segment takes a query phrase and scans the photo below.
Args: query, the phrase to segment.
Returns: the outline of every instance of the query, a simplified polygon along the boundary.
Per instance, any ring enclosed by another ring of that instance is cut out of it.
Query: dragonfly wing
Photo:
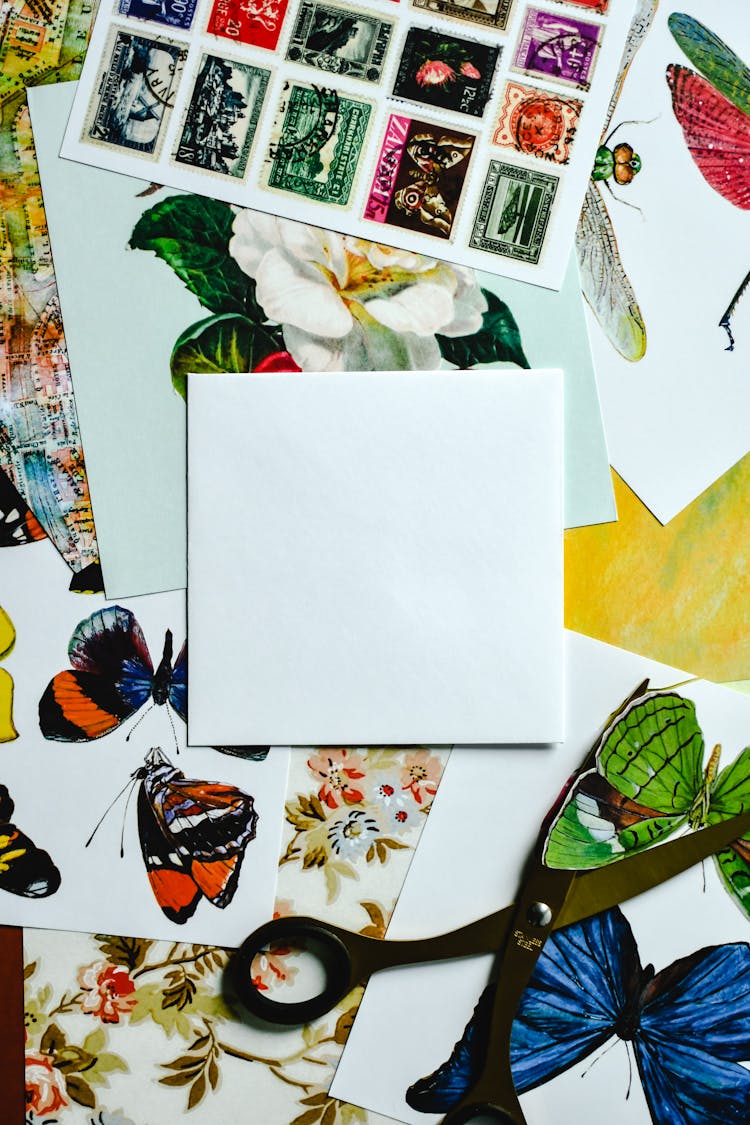
[[[605,120],[602,136],[606,133],[617,103],[619,99],[626,76],[633,59],[641,46],[652,24],[658,5],[658,0],[639,0],[638,5],[631,24]]]
[[[632,285],[621,262],[617,242],[605,204],[598,188],[589,182],[576,234],[576,248],[581,275],[582,290],[603,331],[617,351],[626,359],[633,362],[641,359],[646,352],[646,329]]]
[[[750,115],[750,70],[726,43],[697,20],[684,13],[673,13],[668,20],[668,26],[676,42],[693,64],[710,82],[719,91],[746,115]]]

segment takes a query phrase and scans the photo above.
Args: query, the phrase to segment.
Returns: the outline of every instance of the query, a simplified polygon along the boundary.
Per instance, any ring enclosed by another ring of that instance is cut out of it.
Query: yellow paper
[[[663,527],[618,476],[613,474],[619,522],[571,530],[565,535],[565,570],[566,626],[577,631],[719,682],[750,678],[750,600],[747,596],[747,497],[750,486],[750,457],[746,457],[670,522]]]
[[[5,742],[13,740],[19,736],[14,726],[12,716],[14,683],[11,676],[5,669],[0,669],[0,742]],[[15,643],[16,636],[14,627],[6,612],[0,606],[0,659],[5,658],[11,651]]]

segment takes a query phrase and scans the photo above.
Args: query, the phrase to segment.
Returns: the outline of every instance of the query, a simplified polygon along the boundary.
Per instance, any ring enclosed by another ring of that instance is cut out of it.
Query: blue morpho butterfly
[[[114,730],[149,701],[158,706],[169,704],[181,719],[187,720],[187,641],[182,647],[173,664],[173,639],[171,630],[166,630],[161,661],[155,670],[141,627],[131,611],[115,604],[97,611],[78,624],[70,639],[68,653],[72,669],[61,671],[52,678],[39,703],[40,728],[45,738],[60,741],[82,742],[100,738]],[[239,746],[235,747],[216,747],[223,752],[254,760],[262,760],[268,754],[268,747]]]
[[[652,966],[642,967],[631,927],[617,907],[554,933],[547,941],[520,1004],[511,1037],[511,1068],[518,1094],[533,1089],[580,1062],[614,1036],[631,1043],[652,1121],[658,1125],[746,1125],[750,1119],[750,1072],[740,1064],[750,1058],[750,946],[744,942],[703,948],[655,974]],[[427,1113],[447,1113],[473,1084],[481,1068],[492,1008],[492,986],[487,987],[451,1057],[431,1075],[411,1085],[405,1099],[413,1109]]]

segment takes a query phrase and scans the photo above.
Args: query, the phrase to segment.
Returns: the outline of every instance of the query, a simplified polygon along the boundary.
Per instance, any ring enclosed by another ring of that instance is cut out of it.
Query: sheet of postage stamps
[[[267,156],[263,180],[268,187],[298,194],[310,200],[346,207],[351,196],[372,110],[371,103],[340,95],[335,89],[285,82],[282,97],[274,123],[272,143]]]
[[[187,53],[186,44],[155,36],[148,36],[115,26],[111,30],[108,47],[104,54],[104,67],[94,91],[84,129],[84,138],[95,143],[138,152],[145,157],[157,159],[167,121],[172,108]]]
[[[471,236],[471,245],[495,254],[535,263],[540,256],[559,180],[556,176],[492,160],[485,181]]]
[[[184,30],[188,30],[191,26],[196,6],[196,0],[119,0],[117,9],[119,14],[148,22],[152,22]]]
[[[503,30],[507,27],[513,8],[514,0],[412,0],[414,6],[433,13]]]
[[[451,236],[476,137],[447,126],[441,126],[393,113],[389,118],[375,173],[370,187],[364,215],[365,219],[447,239]]]
[[[219,175],[241,178],[245,175],[270,75],[269,71],[242,61],[204,54],[200,62],[173,158],[176,162]]]
[[[302,0],[287,49],[286,56],[288,60],[312,67],[324,72],[342,74],[374,83],[380,80],[393,29],[392,21],[379,18],[373,14],[339,7],[316,0]]]
[[[238,44],[259,47],[273,51],[277,46],[289,0],[213,0],[207,27],[208,33],[230,40]]]
[[[409,30],[403,47],[393,88],[394,96],[461,113],[482,117],[490,96],[497,62],[501,48],[487,45],[426,28],[414,27]]]
[[[582,90],[589,90],[604,29],[603,25],[529,6],[526,12],[519,41],[514,56],[512,69],[527,76],[550,79],[572,85]]]
[[[558,164],[568,163],[583,103],[578,99],[509,81],[503,89],[492,137],[493,144],[511,149],[516,152],[537,157]]]

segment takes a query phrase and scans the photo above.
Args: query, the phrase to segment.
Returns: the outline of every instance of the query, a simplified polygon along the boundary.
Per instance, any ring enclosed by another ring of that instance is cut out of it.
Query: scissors
[[[463,1125],[480,1116],[507,1125],[527,1125],[512,1080],[510,1064],[510,1035],[516,1011],[545,943],[553,931],[605,911],[664,882],[724,848],[750,830],[750,811],[594,870],[577,871],[548,868],[542,861],[546,827],[569,791],[568,786],[540,828],[539,840],[526,867],[516,903],[451,932],[426,939],[394,941],[366,937],[307,916],[277,918],[256,929],[235,953],[229,967],[239,997],[252,1014],[273,1023],[287,1025],[306,1023],[328,1013],[348,992],[380,969],[493,952],[498,955],[497,982],[483,1067],[468,1094],[443,1117],[444,1125]],[[297,1002],[279,1002],[260,992],[252,982],[252,959],[273,942],[298,948],[307,941],[320,950],[327,973],[325,986],[318,996]],[[598,747],[597,742],[578,772],[587,769]]]

